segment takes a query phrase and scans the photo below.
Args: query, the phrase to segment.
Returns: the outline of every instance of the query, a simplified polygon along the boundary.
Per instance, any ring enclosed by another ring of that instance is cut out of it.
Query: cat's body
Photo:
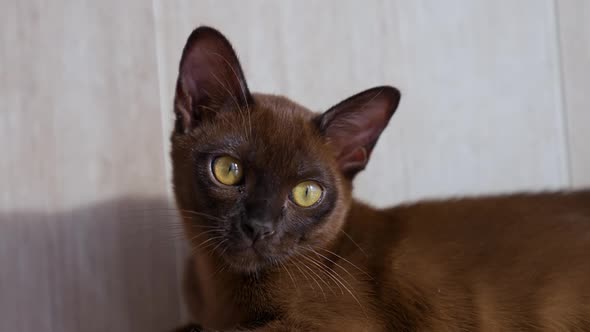
[[[225,270],[215,274],[219,262],[191,261],[187,268],[190,273],[189,302],[197,320],[206,326],[218,328],[230,328],[241,319],[262,322],[254,317],[283,320],[293,331],[486,331],[590,331],[590,191],[563,194],[557,193],[487,197],[415,203],[384,210],[378,210],[357,202],[353,204],[343,232],[328,249],[339,256],[317,249],[325,257],[309,255],[325,264],[340,282],[329,276],[326,270],[303,258],[254,277],[237,276]],[[199,285],[191,268],[206,272]],[[236,296],[250,299],[244,303],[233,301]]]
[[[212,28],[197,28],[189,38],[182,57],[175,104],[176,126],[171,140],[175,193],[193,251],[186,273],[186,297],[194,320],[208,330],[307,331],[506,331],[510,330],[575,331],[590,330],[590,232],[590,191],[502,196],[426,202],[378,210],[352,199],[352,178],[366,166],[372,150],[398,104],[400,93],[392,87],[380,87],[364,91],[338,104],[320,116],[283,97],[249,93],[238,60],[226,39]]]

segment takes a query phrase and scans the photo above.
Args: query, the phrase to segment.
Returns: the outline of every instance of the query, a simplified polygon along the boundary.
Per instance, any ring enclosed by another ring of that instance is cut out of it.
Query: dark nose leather
[[[255,242],[262,239],[272,236],[275,232],[273,224],[271,222],[263,221],[259,219],[250,218],[242,222],[241,226],[242,230],[246,236]]]

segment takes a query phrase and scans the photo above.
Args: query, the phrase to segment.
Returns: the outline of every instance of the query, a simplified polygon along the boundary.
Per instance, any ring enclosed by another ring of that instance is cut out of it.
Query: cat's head
[[[378,138],[398,105],[400,94],[395,88],[384,86],[366,90],[337,104],[322,114],[317,114],[283,97],[250,93],[236,54],[227,39],[216,30],[201,26],[190,35],[181,58],[174,107],[176,119],[172,140],[173,179],[175,194],[191,244],[194,248],[222,258],[234,270],[252,272],[282,261],[299,252],[327,244],[338,236],[351,202],[351,181],[366,165]]]

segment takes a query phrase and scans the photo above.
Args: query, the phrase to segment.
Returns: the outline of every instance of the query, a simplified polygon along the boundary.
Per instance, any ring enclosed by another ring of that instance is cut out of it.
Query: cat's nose
[[[272,236],[275,232],[272,222],[268,221],[264,221],[259,219],[254,218],[250,218],[243,221],[241,225],[242,230],[246,236],[254,242]]]

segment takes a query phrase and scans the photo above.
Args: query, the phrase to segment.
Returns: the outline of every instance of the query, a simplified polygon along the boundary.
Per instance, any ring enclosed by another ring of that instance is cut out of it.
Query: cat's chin
[[[281,257],[276,257],[272,255],[263,253],[251,247],[236,249],[235,251],[227,252],[221,257],[227,265],[229,269],[239,273],[247,273],[247,274],[260,272],[274,266],[284,259]]]
[[[250,262],[244,263],[246,262],[241,262],[227,261],[228,266],[229,270],[241,274],[257,274],[267,269],[272,265],[269,263]]]

